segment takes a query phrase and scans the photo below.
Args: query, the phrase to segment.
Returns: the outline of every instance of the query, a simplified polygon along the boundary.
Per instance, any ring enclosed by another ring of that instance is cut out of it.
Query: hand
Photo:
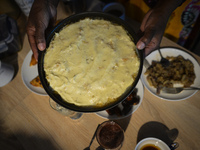
[[[46,0],[35,0],[32,6],[29,16],[27,27],[27,33],[29,42],[34,55],[35,59],[38,60],[38,50],[43,50],[46,48],[45,33],[46,29],[50,27],[50,28],[55,25],[57,12],[56,8],[58,3],[58,2],[56,3],[50,2]]]
[[[143,35],[139,40],[137,43],[137,48],[140,49],[145,49],[145,55],[147,55],[153,50],[159,47],[162,37],[164,33],[165,28],[169,17],[169,15],[162,14],[162,11],[151,9],[145,16],[140,27],[140,29],[143,34]]]
[[[150,10],[145,16],[140,27],[140,29],[143,34],[143,35],[139,40],[137,44],[137,48],[140,49],[145,49],[145,55],[149,54],[151,51],[159,47],[165,29],[169,18],[172,12],[185,1],[183,0],[158,0],[158,1],[155,7]]]

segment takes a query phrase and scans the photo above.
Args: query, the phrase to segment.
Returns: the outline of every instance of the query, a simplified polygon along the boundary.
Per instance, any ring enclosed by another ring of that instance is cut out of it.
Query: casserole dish
[[[74,104],[69,103],[62,99],[62,97],[55,91],[51,88],[46,78],[45,72],[44,69],[44,58],[46,50],[42,51],[39,51],[38,64],[38,70],[40,79],[43,86],[48,95],[57,103],[62,106],[66,108],[74,111],[83,112],[95,112],[105,110],[115,106],[121,102],[132,92],[140,78],[141,73],[143,64],[143,51],[135,49],[140,62],[138,73],[134,81],[129,89],[124,93],[115,101],[104,106],[99,107],[91,106],[78,106]],[[124,21],[114,16],[105,13],[97,12],[83,12],[85,13],[76,14],[69,17],[65,19],[61,22],[51,31],[46,40],[47,49],[49,45],[55,34],[56,33],[58,33],[61,29],[67,25],[77,22],[86,18],[95,19],[101,19],[109,21],[114,24],[120,25],[121,26],[126,30],[132,41],[136,44],[138,40],[138,39],[135,33],[129,25]]]

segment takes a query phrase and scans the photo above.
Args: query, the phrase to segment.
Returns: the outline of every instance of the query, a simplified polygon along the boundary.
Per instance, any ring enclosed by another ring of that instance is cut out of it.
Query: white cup
[[[103,12],[111,14],[120,18],[123,20],[125,20],[125,9],[123,5],[119,3],[115,2],[111,3],[110,3],[104,6],[104,8],[102,10]]]
[[[0,61],[0,87],[2,87],[9,83],[12,79],[14,75],[14,67],[11,65]]]
[[[160,148],[162,150],[170,150],[169,146],[161,140],[156,138],[146,138],[142,140],[136,145],[135,150],[142,150],[140,149],[145,147],[145,145],[154,145],[156,147]]]

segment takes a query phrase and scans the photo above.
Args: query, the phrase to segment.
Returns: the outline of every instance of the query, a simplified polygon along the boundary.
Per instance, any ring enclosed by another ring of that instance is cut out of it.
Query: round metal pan
[[[42,51],[39,51],[38,64],[38,70],[40,79],[43,86],[48,95],[57,103],[66,108],[74,111],[83,112],[93,112],[102,111],[110,108],[115,106],[127,98],[131,93],[137,84],[140,78],[141,73],[143,64],[143,51],[139,50],[136,50],[138,56],[140,60],[140,65],[138,74],[134,82],[132,83],[131,88],[122,95],[114,102],[105,106],[101,107],[95,107],[79,106],[69,103],[62,99],[60,95],[55,91],[51,88],[47,80],[46,81],[46,77],[43,64],[44,62],[44,58],[46,50]],[[76,14],[69,17],[65,19],[56,26],[47,37],[46,41],[47,49],[53,37],[54,37],[55,33],[57,33],[65,26],[79,21],[86,18],[107,20],[115,24],[120,25],[126,30],[133,41],[136,44],[138,40],[137,36],[131,27],[124,21],[112,15],[100,12],[83,12],[85,13]]]

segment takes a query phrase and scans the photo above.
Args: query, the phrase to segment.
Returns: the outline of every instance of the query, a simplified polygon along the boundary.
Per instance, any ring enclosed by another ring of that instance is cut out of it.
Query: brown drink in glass
[[[124,139],[124,132],[122,128],[116,123],[113,121],[105,121],[107,122],[103,122],[99,127],[97,131],[96,137],[98,142],[102,148],[103,147],[105,149],[120,149],[122,145],[122,143]]]

